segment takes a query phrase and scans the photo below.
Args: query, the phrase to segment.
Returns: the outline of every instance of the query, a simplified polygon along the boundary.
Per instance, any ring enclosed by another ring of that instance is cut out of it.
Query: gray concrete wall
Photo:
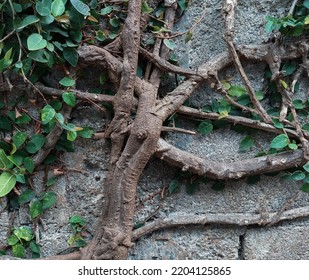
[[[137,241],[130,251],[130,259],[309,259],[309,219],[302,219],[291,222],[285,222],[269,228],[259,227],[196,226],[163,230],[146,236]],[[245,179],[237,181],[226,182],[226,188],[219,192],[211,189],[211,183],[201,183],[194,194],[188,195],[185,190],[185,181],[181,183],[179,191],[161,198],[160,191],[179,175],[180,171],[161,162],[157,159],[152,159],[147,166],[138,186],[135,219],[137,223],[145,220],[188,213],[193,214],[216,213],[257,213],[278,211],[287,200],[296,193],[299,187],[296,183],[283,181],[280,175],[275,177],[263,176],[260,181],[252,185],[247,184]],[[44,214],[39,226],[41,250],[44,257],[67,251],[68,246],[67,241],[72,233],[68,224],[69,217],[76,214],[83,216],[87,220],[88,238],[90,239],[97,223],[102,202],[102,188],[107,173],[110,143],[106,140],[77,140],[75,153],[67,153],[62,156],[63,163],[68,169],[81,170],[85,172],[71,172],[59,177],[56,184],[49,189],[57,193],[58,199],[56,206]],[[185,45],[183,36],[176,39],[177,45],[176,53],[182,66],[194,69],[227,48],[223,39],[223,24],[221,12],[222,0],[191,0],[192,3],[176,27],[178,31],[188,30],[201,16],[206,8],[208,12],[204,19],[194,28],[192,40]],[[245,136],[225,128],[216,130],[207,136],[195,135],[166,134],[166,139],[177,146],[207,159],[230,162],[254,156],[258,149],[257,145],[248,153],[238,153],[239,142]],[[267,41],[270,36],[264,32],[265,15],[279,16],[287,13],[291,1],[286,0],[264,1],[252,0],[248,1],[240,0],[237,12],[235,43],[261,43]],[[29,223],[28,210],[23,208],[18,211],[8,212],[6,198],[1,198],[0,203],[0,233],[7,233],[11,227],[9,220],[15,215],[14,226]],[[99,130],[102,130],[102,114],[90,108],[82,108],[75,111],[74,122],[78,125],[90,125]],[[215,96],[210,88],[201,87],[189,101],[192,106],[199,107],[205,105]],[[263,84],[264,65],[245,66],[255,88],[259,89]],[[309,196],[304,193],[291,207],[308,206]],[[255,136],[258,142],[263,147],[272,137],[262,133]],[[178,124],[189,129],[196,129],[196,123],[185,119],[180,119]],[[34,183],[38,191],[42,190],[42,173],[37,175]],[[236,81],[240,79],[233,69],[228,69],[221,75],[232,75]],[[0,234],[0,244],[5,244],[6,240],[5,234]]]

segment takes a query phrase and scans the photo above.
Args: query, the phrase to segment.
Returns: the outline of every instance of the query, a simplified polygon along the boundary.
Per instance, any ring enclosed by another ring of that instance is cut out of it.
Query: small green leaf
[[[43,49],[47,46],[47,42],[41,35],[37,33],[32,33],[27,39],[27,46],[30,51],[34,51],[38,50]]]
[[[256,90],[255,95],[258,101],[259,100],[260,101],[264,99],[265,96],[264,95],[263,91],[257,91]]]
[[[85,16],[91,15],[90,14],[90,7],[89,9],[88,5],[84,4],[82,1],[78,0],[70,0],[71,3],[76,10],[81,14]]]
[[[304,192],[307,192],[308,194],[309,190],[309,183],[307,182],[305,183],[304,183],[302,187],[301,186],[301,190]]]
[[[35,61],[43,63],[48,63],[48,60],[46,56],[46,52],[43,50],[38,50],[36,51],[32,51],[27,54],[27,57]]]
[[[42,110],[41,116],[42,124],[46,124],[53,120],[53,119],[55,116],[56,112],[54,108],[50,105],[46,105]]]
[[[202,121],[199,125],[197,129],[198,132],[203,135],[206,135],[212,132],[213,130],[213,124],[209,121]]]
[[[36,1],[36,7],[35,5],[36,10],[40,16],[46,16],[50,15],[51,11],[51,8],[52,0],[43,0],[41,1]]]
[[[169,185],[168,188],[169,193],[171,194],[176,192],[179,188],[180,187],[179,182],[178,180],[172,180]]]
[[[21,226],[19,227],[12,232],[21,240],[30,241],[32,238],[33,240],[33,231],[31,227],[27,226]]]
[[[286,134],[281,134],[277,136],[271,141],[270,147],[276,149],[281,149],[286,147],[290,143],[289,138]]]
[[[37,217],[43,213],[43,205],[42,201],[38,200],[32,200],[30,204],[29,212],[32,219],[33,219]]]
[[[55,184],[56,180],[56,178],[54,175],[53,177],[49,178],[46,183],[46,186],[49,187]]]
[[[65,11],[65,6],[62,0],[54,0],[51,6],[51,11],[54,17],[57,17],[62,15]]]
[[[67,131],[67,140],[71,141],[75,141],[77,137],[77,132],[75,131]]]
[[[0,197],[3,197],[9,193],[14,187],[16,183],[16,177],[14,174],[4,171],[0,176]]]
[[[108,6],[106,7],[102,9],[101,8],[101,13],[102,15],[106,15],[110,13],[113,9],[113,7],[112,6]]]
[[[25,248],[22,246],[24,245],[18,244],[14,245],[12,248],[12,252],[13,256],[19,258],[23,258],[25,255]]]
[[[32,136],[32,139],[27,143],[25,149],[26,147],[27,152],[31,153],[32,154],[36,153],[38,151],[44,146],[46,139],[43,135],[39,134]]]
[[[303,101],[300,99],[294,99],[292,102],[295,109],[303,109],[304,108]]]
[[[31,119],[27,114],[23,113],[22,114],[20,117],[16,118],[15,123],[18,124],[28,124],[31,120]]]
[[[284,128],[284,125],[277,119],[273,118],[272,120],[275,127],[280,129]]]
[[[192,39],[193,33],[191,32],[187,32],[185,38],[185,43],[187,43]]]
[[[56,202],[57,197],[55,193],[53,192],[45,192],[43,196],[41,202],[42,200],[42,207],[43,211],[52,207]]]
[[[33,239],[30,243],[30,250],[34,253],[40,254],[40,247]]]
[[[282,69],[284,72],[285,76],[291,75],[296,69],[296,67],[297,69],[296,64],[290,63],[285,63],[282,68]]]
[[[174,49],[176,45],[175,42],[171,39],[164,39],[163,41],[166,47],[171,50],[175,50]]]
[[[62,98],[64,102],[68,105],[72,107],[74,107],[76,103],[76,98],[73,92],[65,92],[62,94]]]
[[[252,136],[248,135],[247,136],[243,138],[244,139],[240,142],[239,151],[242,152],[246,152],[250,150],[254,144],[254,140],[253,140]]]
[[[18,26],[17,30],[18,32],[22,30],[24,28],[35,23],[40,21],[40,19],[34,15],[28,15],[30,16],[26,16],[22,21],[21,25]]]
[[[80,224],[78,225],[83,226],[87,223],[86,222],[82,217],[78,215],[73,215],[75,216],[71,216],[69,219],[69,223],[72,224]]]
[[[142,13],[151,13],[153,10],[151,7],[150,8],[146,1],[142,1]]]
[[[84,127],[82,130],[77,132],[77,135],[83,138],[92,138],[93,134],[93,130],[90,128]]]
[[[69,77],[66,77],[62,78],[59,82],[59,84],[66,87],[70,87],[75,85],[75,80]]]
[[[111,19],[110,18],[109,22],[111,26],[115,28],[119,27],[120,23],[117,17],[115,17]]]
[[[18,132],[16,133],[15,133],[12,139],[13,139],[13,143],[14,143],[17,149],[25,142],[27,138],[27,134],[23,132]]]
[[[30,202],[35,196],[35,195],[34,191],[30,190],[28,190],[24,191],[20,196],[19,194],[18,201],[20,204],[24,204]]]
[[[291,144],[288,144],[288,148],[292,150],[294,150],[298,149],[298,148],[297,144],[293,143],[289,143]]]
[[[233,86],[235,85],[231,86],[229,90],[228,89],[228,93],[230,96],[239,97],[244,94],[246,93],[246,89],[244,87],[240,86]]]
[[[26,169],[29,173],[32,173],[34,170],[34,162],[32,158],[28,157],[27,156],[24,160],[24,165]]]
[[[283,80],[280,79],[280,82],[284,89],[287,89],[288,88],[288,84]]]
[[[306,176],[305,173],[304,173],[301,171],[296,171],[290,175],[290,177],[292,180],[299,181],[303,180]]]
[[[78,53],[75,48],[71,48],[72,47],[68,48],[64,48],[63,51],[63,56],[66,61],[71,65],[74,67],[76,67],[78,62]]]
[[[8,158],[8,157],[4,151],[4,150],[0,148],[0,168],[5,169],[9,169],[13,167],[12,163],[11,162]]]
[[[19,241],[18,237],[14,234],[13,234],[11,235],[10,235],[7,241],[8,245],[12,246],[18,243]]]
[[[307,172],[309,173],[309,162],[307,162],[304,166],[303,164],[303,169]]]

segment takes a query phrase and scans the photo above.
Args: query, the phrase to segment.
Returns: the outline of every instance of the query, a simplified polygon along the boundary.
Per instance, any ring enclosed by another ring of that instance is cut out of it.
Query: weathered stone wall
[[[130,259],[309,259],[309,219],[301,219],[291,222],[287,222],[271,227],[196,226],[163,230],[146,236],[137,241],[130,251]],[[226,182],[226,188],[222,191],[214,191],[209,183],[200,183],[197,191],[191,195],[186,194],[184,183],[177,193],[160,197],[161,190],[167,187],[171,181],[179,175],[180,171],[165,164],[156,159],[152,159],[147,166],[138,186],[138,199],[136,203],[137,210],[135,219],[137,223],[146,219],[152,220],[159,217],[168,217],[188,213],[193,214],[218,213],[266,213],[280,210],[284,203],[299,190],[297,183],[283,181],[280,175],[275,177],[263,176],[260,181],[252,185],[247,184],[245,179],[237,181]],[[58,199],[56,206],[45,213],[39,226],[40,243],[43,256],[55,255],[60,252],[69,252],[67,241],[72,233],[68,224],[69,217],[75,214],[82,215],[88,222],[89,239],[94,231],[97,223],[101,205],[103,184],[107,174],[110,143],[105,139],[97,141],[93,140],[77,140],[74,153],[65,153],[62,159],[64,166],[70,171],[57,179],[57,183],[49,189],[57,193]],[[222,0],[191,0],[192,3],[176,27],[178,31],[188,30],[202,15],[206,8],[207,12],[203,19],[193,30],[193,38],[185,45],[183,37],[176,38],[177,46],[176,53],[182,66],[194,69],[227,48],[223,39],[223,22],[221,12]],[[238,153],[239,143],[244,135],[223,127],[206,136],[196,135],[167,134],[166,139],[178,147],[213,161],[231,162],[254,156],[258,150],[257,146],[247,153]],[[240,0],[237,10],[235,42],[245,44],[266,42],[270,36],[264,32],[265,15],[279,16],[287,13],[291,1],[285,0],[252,0],[248,1]],[[6,198],[1,198],[0,205],[0,244],[6,244],[6,234],[12,226],[9,221],[13,220],[15,226],[29,223],[28,210],[23,208],[18,211],[8,212]],[[77,109],[73,116],[77,125],[88,125],[102,131],[104,115],[100,112],[86,107]],[[191,106],[201,107],[216,96],[211,89],[205,86],[199,89],[189,101]],[[254,87],[260,89],[263,85],[263,73],[265,64],[245,65]],[[291,208],[308,205],[309,201],[308,195],[304,193],[292,204]],[[186,119],[179,119],[179,125],[189,129],[196,129],[196,123]],[[261,133],[255,136],[261,146],[265,145],[272,137]],[[43,173],[37,175],[34,183],[38,192],[42,189]],[[240,80],[232,67],[222,74],[232,76],[236,82]]]

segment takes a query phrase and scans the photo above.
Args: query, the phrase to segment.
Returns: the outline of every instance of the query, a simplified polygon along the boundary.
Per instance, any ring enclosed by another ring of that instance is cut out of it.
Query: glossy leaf
[[[68,48],[64,48],[63,52],[63,56],[66,61],[71,65],[74,67],[76,67],[78,62],[78,57],[79,57],[77,52],[75,48],[71,48],[72,47]]]
[[[42,124],[46,124],[50,122],[55,116],[56,112],[54,108],[50,105],[46,105],[42,110],[41,117]]]
[[[74,107],[76,103],[76,98],[73,92],[65,92],[62,94],[62,98],[64,102],[68,105],[72,107]]]
[[[42,35],[41,35],[37,33],[32,33],[27,39],[27,46],[30,51],[34,51],[38,50],[43,49],[47,46],[47,41],[44,39],[43,39]]]
[[[32,136],[32,138],[26,145],[26,147],[25,147],[28,152],[32,154],[36,153],[38,151],[44,146],[46,139],[43,135],[39,134]]]
[[[11,235],[10,235],[7,241],[8,245],[12,246],[18,243],[19,242],[19,238],[14,234],[13,234]]]
[[[108,6],[106,7],[102,9],[101,8],[101,13],[102,15],[106,15],[110,13],[113,9],[113,7],[112,6]]]
[[[36,218],[37,217],[43,213],[43,203],[39,200],[32,200],[30,204],[29,212],[32,219]]]
[[[4,171],[0,176],[0,197],[3,197],[9,193],[14,187],[16,183],[16,177],[14,174]]]
[[[53,192],[45,192],[43,196],[41,202],[42,200],[42,207],[43,211],[52,207],[56,202],[57,197],[55,193]]]
[[[25,142],[27,138],[27,134],[23,132],[17,132],[17,134],[16,132],[12,138],[13,142],[15,145],[17,149]]]
[[[277,136],[271,141],[270,147],[276,149],[281,149],[286,147],[289,143],[289,138],[286,134],[282,134]]]
[[[202,121],[199,125],[197,129],[198,132],[203,135],[206,135],[212,132],[213,130],[213,124],[209,121]]]
[[[13,256],[19,258],[23,258],[25,255],[25,247],[24,249],[23,245],[19,244],[15,244],[17,245],[12,246],[12,252]]]
[[[40,19],[34,15],[28,15],[30,16],[26,16],[23,20],[21,24],[21,25],[18,26],[17,31],[21,31],[24,28],[35,23],[40,21]]]
[[[85,4],[81,1],[79,0],[70,0],[71,3],[76,10],[81,14],[85,16],[91,15],[90,14],[90,8]]]
[[[27,190],[25,191],[21,194],[20,194],[18,198],[18,202],[21,204],[24,204],[30,202],[35,196],[35,195],[34,191],[30,190]]]
[[[74,85],[75,85],[75,80],[69,77],[66,77],[62,78],[59,82],[59,84],[66,87],[70,87]]]
[[[63,0],[54,0],[51,6],[51,12],[55,18],[56,17],[61,16],[65,11],[65,6],[63,2]]]
[[[248,135],[243,138],[244,139],[240,142],[239,151],[242,152],[246,152],[250,150],[253,146],[254,145],[254,141],[252,137],[253,136]]]
[[[30,241],[34,237],[32,228],[28,226],[21,226],[19,227],[12,232],[21,240]]]
[[[49,16],[51,12],[51,8],[52,0],[38,0],[35,7],[37,12],[38,12],[38,14],[44,17],[45,16]]]

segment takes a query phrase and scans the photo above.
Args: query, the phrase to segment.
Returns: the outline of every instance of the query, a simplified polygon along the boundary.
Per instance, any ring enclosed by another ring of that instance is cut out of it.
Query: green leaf
[[[25,142],[27,138],[27,134],[23,132],[17,132],[17,134],[16,132],[12,138],[13,142],[15,145],[17,149]]]
[[[62,94],[62,98],[64,102],[68,105],[72,107],[74,107],[76,103],[76,98],[73,92],[65,92]]]
[[[20,117],[16,118],[15,123],[16,124],[28,124],[31,120],[31,119],[27,114],[23,113],[22,114]]]
[[[39,134],[32,136],[32,139],[27,143],[25,149],[26,147],[27,152],[31,153],[32,154],[36,153],[38,151],[44,146],[46,139],[43,135]]]
[[[292,63],[285,63],[282,68],[282,71],[284,71],[285,76],[291,75],[296,69],[296,67],[297,69],[296,64]]]
[[[59,84],[66,87],[70,87],[75,85],[75,80],[70,77],[66,77],[62,78],[59,82]]]
[[[77,137],[77,132],[75,131],[67,131],[67,140],[71,141],[75,141]]]
[[[68,63],[74,67],[76,67],[78,62],[78,53],[75,48],[64,48],[63,53],[64,58]]]
[[[192,38],[193,34],[191,31],[189,32],[187,32],[185,38],[185,43],[189,42]]]
[[[298,181],[302,181],[301,180],[305,179],[306,176],[305,173],[304,173],[301,171],[296,171],[289,176],[292,180]]]
[[[182,11],[182,12],[187,8],[188,4],[186,0],[178,0],[178,4]]]
[[[54,177],[49,178],[46,183],[46,186],[49,187],[55,184],[56,180],[56,176],[52,176]]]
[[[57,197],[55,193],[53,192],[45,192],[43,196],[41,202],[42,200],[42,207],[43,211],[52,207],[56,202]]]
[[[3,197],[9,193],[14,187],[16,183],[16,177],[14,174],[4,171],[0,176],[0,197]]]
[[[8,245],[12,246],[18,243],[19,241],[18,237],[14,234],[13,234],[11,235],[10,235],[7,241]]]
[[[230,96],[239,97],[244,94],[246,93],[246,89],[244,87],[240,86],[236,86],[232,85],[228,91],[228,93]]]
[[[25,255],[25,248],[22,246],[24,245],[18,244],[14,245],[12,248],[12,252],[13,256],[19,258],[23,258]]]
[[[39,1],[36,1],[36,5],[35,6],[36,10],[40,16],[49,16],[51,12],[51,8],[52,0],[43,0]]]
[[[42,110],[41,116],[42,124],[46,124],[53,120],[53,119],[55,116],[56,112],[54,108],[50,105],[46,105]]]
[[[171,39],[164,39],[163,41],[166,47],[171,50],[175,50],[174,49],[176,45],[175,42]]]
[[[199,181],[197,180],[193,181],[191,184],[187,185],[186,186],[186,193],[190,195],[194,194],[198,188],[199,184]]]
[[[257,91],[256,90],[255,95],[258,101],[259,100],[260,101],[264,99],[265,96],[264,95],[263,91]]]
[[[303,109],[304,108],[303,101],[300,99],[294,99],[292,102],[295,109]]]
[[[48,60],[46,56],[46,52],[43,50],[39,50],[37,51],[32,51],[27,54],[27,57],[35,61],[43,63],[48,63]]]
[[[33,219],[37,217],[43,213],[43,205],[42,201],[38,200],[32,200],[30,204],[29,212],[32,219]]]
[[[90,8],[85,4],[81,1],[79,0],[70,0],[71,3],[76,10],[81,14],[85,16],[91,15],[90,14]]]
[[[113,9],[113,7],[112,6],[108,6],[106,7],[102,9],[101,8],[101,13],[102,15],[106,15],[110,13]]]
[[[303,164],[303,169],[307,172],[309,173],[309,162],[307,162],[304,166]]]
[[[289,138],[286,134],[281,134],[277,136],[271,141],[270,147],[276,149],[281,149],[286,147],[290,143]]]
[[[54,0],[51,6],[51,12],[55,18],[56,17],[61,16],[65,11],[65,6],[62,0]]]
[[[151,13],[153,10],[151,7],[150,8],[146,1],[142,1],[142,13]]]
[[[309,190],[309,183],[307,182],[305,183],[304,183],[300,190],[304,191],[302,192],[307,192],[308,194]]]
[[[32,240],[34,236],[33,235],[33,231],[31,227],[27,226],[21,226],[19,227],[12,232],[21,240],[30,241]]]
[[[92,138],[93,134],[93,130],[90,128],[85,127],[85,129],[84,127],[81,131],[77,131],[77,135],[83,138]]]
[[[203,135],[206,135],[212,132],[213,130],[213,124],[209,121],[202,121],[199,125],[197,129],[198,132]]]
[[[110,18],[109,22],[111,26],[115,28],[119,27],[120,23],[117,17],[115,17],[111,19]]]
[[[17,30],[18,32],[22,30],[24,28],[35,23],[40,21],[40,19],[34,15],[30,15],[28,16],[27,16],[23,19],[21,24],[18,26]]]
[[[43,49],[47,46],[47,42],[41,35],[37,33],[32,33],[27,39],[27,46],[30,51],[34,51],[38,50]]]
[[[280,129],[284,128],[284,125],[277,119],[273,118],[272,120],[275,127]]]
[[[5,169],[11,169],[13,166],[11,162],[8,158],[6,154],[3,149],[0,148],[0,168]]]
[[[27,156],[24,160],[24,165],[26,169],[29,173],[32,173],[34,170],[34,162],[32,158],[28,157]]]
[[[33,239],[30,243],[30,250],[34,253],[40,254],[40,247]]]
[[[24,204],[30,202],[35,196],[35,195],[34,191],[30,190],[28,190],[24,191],[20,196],[19,194],[18,201],[20,204]]]
[[[81,216],[77,215],[74,215],[69,218],[69,223],[73,225],[73,224],[77,224],[81,226],[83,226],[87,223],[86,222]]]
[[[180,187],[179,182],[178,180],[172,180],[169,185],[168,188],[169,193],[171,194],[176,192],[179,188]]]
[[[246,152],[250,150],[254,144],[254,142],[253,138],[249,135],[247,135],[247,136],[243,138],[244,139],[240,142],[239,151],[242,152]]]
[[[308,10],[309,8],[309,0],[306,0],[303,2],[303,6],[307,8]]]
[[[297,144],[293,143],[289,143],[291,144],[288,144],[288,148],[292,150],[294,150],[298,149],[298,148]]]

